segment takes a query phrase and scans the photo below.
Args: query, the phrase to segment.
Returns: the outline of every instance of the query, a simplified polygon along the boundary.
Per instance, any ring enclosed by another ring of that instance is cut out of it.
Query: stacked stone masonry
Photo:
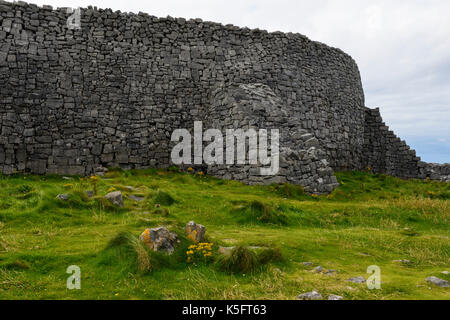
[[[81,29],[68,29],[67,20],[70,14],[66,8],[41,7],[23,2],[0,2],[0,171],[6,174],[21,172],[89,175],[99,166],[131,168],[166,167],[170,165],[171,135],[176,128],[193,128],[194,121],[203,120],[207,126],[225,129],[236,124],[249,128],[277,127],[281,130],[280,151],[281,170],[277,176],[267,178],[259,177],[251,167],[207,167],[208,174],[251,183],[290,182],[303,185],[311,192],[327,193],[337,185],[332,170],[359,170],[371,166],[377,171],[407,178],[448,178],[448,166],[423,164],[409,148],[386,129],[377,110],[367,109],[364,105],[364,95],[357,65],[352,58],[340,50],[310,40],[299,34],[263,31],[182,18],[159,18],[143,13],[136,14],[93,8],[81,9]]]

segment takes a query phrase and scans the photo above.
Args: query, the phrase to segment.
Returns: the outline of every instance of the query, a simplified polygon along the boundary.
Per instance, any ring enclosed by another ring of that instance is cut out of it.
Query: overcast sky
[[[90,5],[124,11],[143,12],[162,17],[169,15],[173,17],[198,18],[205,20],[275,31],[297,32],[317,41],[340,48],[353,57],[359,66],[365,91],[366,103],[367,107],[380,107],[383,118],[391,129],[417,151],[424,161],[435,162],[450,162],[450,1],[445,0],[264,0],[104,0],[29,0],[28,2],[51,5],[55,7],[86,7]]]

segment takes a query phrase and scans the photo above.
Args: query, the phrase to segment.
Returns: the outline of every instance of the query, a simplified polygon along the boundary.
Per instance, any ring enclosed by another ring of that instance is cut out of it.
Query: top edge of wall
[[[110,13],[115,13],[124,16],[137,17],[141,17],[152,20],[154,22],[194,23],[200,25],[208,25],[217,27],[221,27],[229,31],[244,31],[249,33],[258,34],[257,33],[275,36],[279,36],[291,39],[295,39],[307,42],[311,44],[326,48],[326,49],[333,50],[351,59],[356,64],[355,60],[350,55],[339,48],[333,47],[319,41],[315,41],[310,39],[306,36],[297,32],[288,32],[276,31],[270,32],[264,29],[243,27],[238,26],[231,24],[226,24],[210,21],[205,21],[199,18],[186,19],[181,17],[173,17],[169,16],[165,17],[157,17],[141,11],[137,13],[131,12],[123,12],[119,10],[113,10],[109,8],[99,8],[96,6],[89,6],[86,8],[80,7],[80,10],[89,12]],[[8,1],[0,0],[0,5],[5,5],[13,8],[17,7],[22,8],[32,8],[46,11],[61,12],[67,13],[67,9],[72,7],[60,7],[54,8],[50,5],[39,5],[22,1],[16,1],[12,2]]]

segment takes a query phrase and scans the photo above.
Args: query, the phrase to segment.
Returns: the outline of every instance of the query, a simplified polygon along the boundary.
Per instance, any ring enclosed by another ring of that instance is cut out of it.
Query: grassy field
[[[277,186],[247,186],[237,182],[219,180],[196,174],[151,170],[127,171],[112,170],[98,180],[88,178],[26,175],[0,176],[0,299],[295,299],[299,294],[315,290],[325,297],[332,293],[349,299],[450,299],[450,288],[441,288],[427,283],[424,279],[432,275],[450,281],[450,276],[441,273],[450,269],[450,184],[427,181],[406,181],[382,175],[374,175],[366,172],[336,173],[341,186],[328,196],[305,195],[301,188],[287,185]],[[179,234],[181,242],[172,256],[147,251],[136,239],[147,228],[162,225]],[[191,244],[184,236],[184,227],[191,219],[206,226],[208,241],[213,243],[211,257],[188,262],[186,252]],[[224,265],[224,258],[218,251],[219,246],[241,246],[269,247],[252,254],[253,269],[231,272]],[[369,277],[366,271],[371,264],[381,268],[381,290],[369,290],[365,284],[356,284],[345,280],[359,276]],[[81,290],[67,290],[67,269],[71,264],[81,267]],[[124,208],[115,208],[103,195],[118,189],[124,194]],[[338,271],[332,274],[316,273],[312,269],[317,266]],[[55,198],[59,194],[70,194],[66,202]],[[411,260],[411,265],[393,261],[402,259]],[[131,199],[130,195],[145,197],[139,202]],[[91,198],[86,195],[87,189],[96,192]],[[311,267],[302,262],[314,262]],[[155,209],[157,202],[162,207]]]

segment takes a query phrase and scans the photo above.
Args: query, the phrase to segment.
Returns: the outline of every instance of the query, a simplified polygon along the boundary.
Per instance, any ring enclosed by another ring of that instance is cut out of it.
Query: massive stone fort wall
[[[194,121],[203,120],[207,128],[279,128],[281,132],[281,171],[276,177],[260,177],[251,166],[242,167],[222,166],[205,168],[213,175],[252,183],[289,182],[301,184],[312,192],[329,192],[337,185],[332,170],[357,170],[371,167],[375,171],[406,178],[448,179],[450,167],[425,164],[383,124],[378,109],[366,109],[358,67],[352,58],[340,50],[311,40],[299,34],[263,31],[182,18],[158,18],[144,13],[134,14],[93,8],[81,9],[80,29],[69,29],[66,23],[70,13],[64,8],[41,7],[23,2],[12,3],[0,1],[0,170],[6,174],[18,171],[85,175],[93,173],[98,166],[119,166],[127,168],[163,167],[170,166],[171,134],[177,128],[192,128]]]

